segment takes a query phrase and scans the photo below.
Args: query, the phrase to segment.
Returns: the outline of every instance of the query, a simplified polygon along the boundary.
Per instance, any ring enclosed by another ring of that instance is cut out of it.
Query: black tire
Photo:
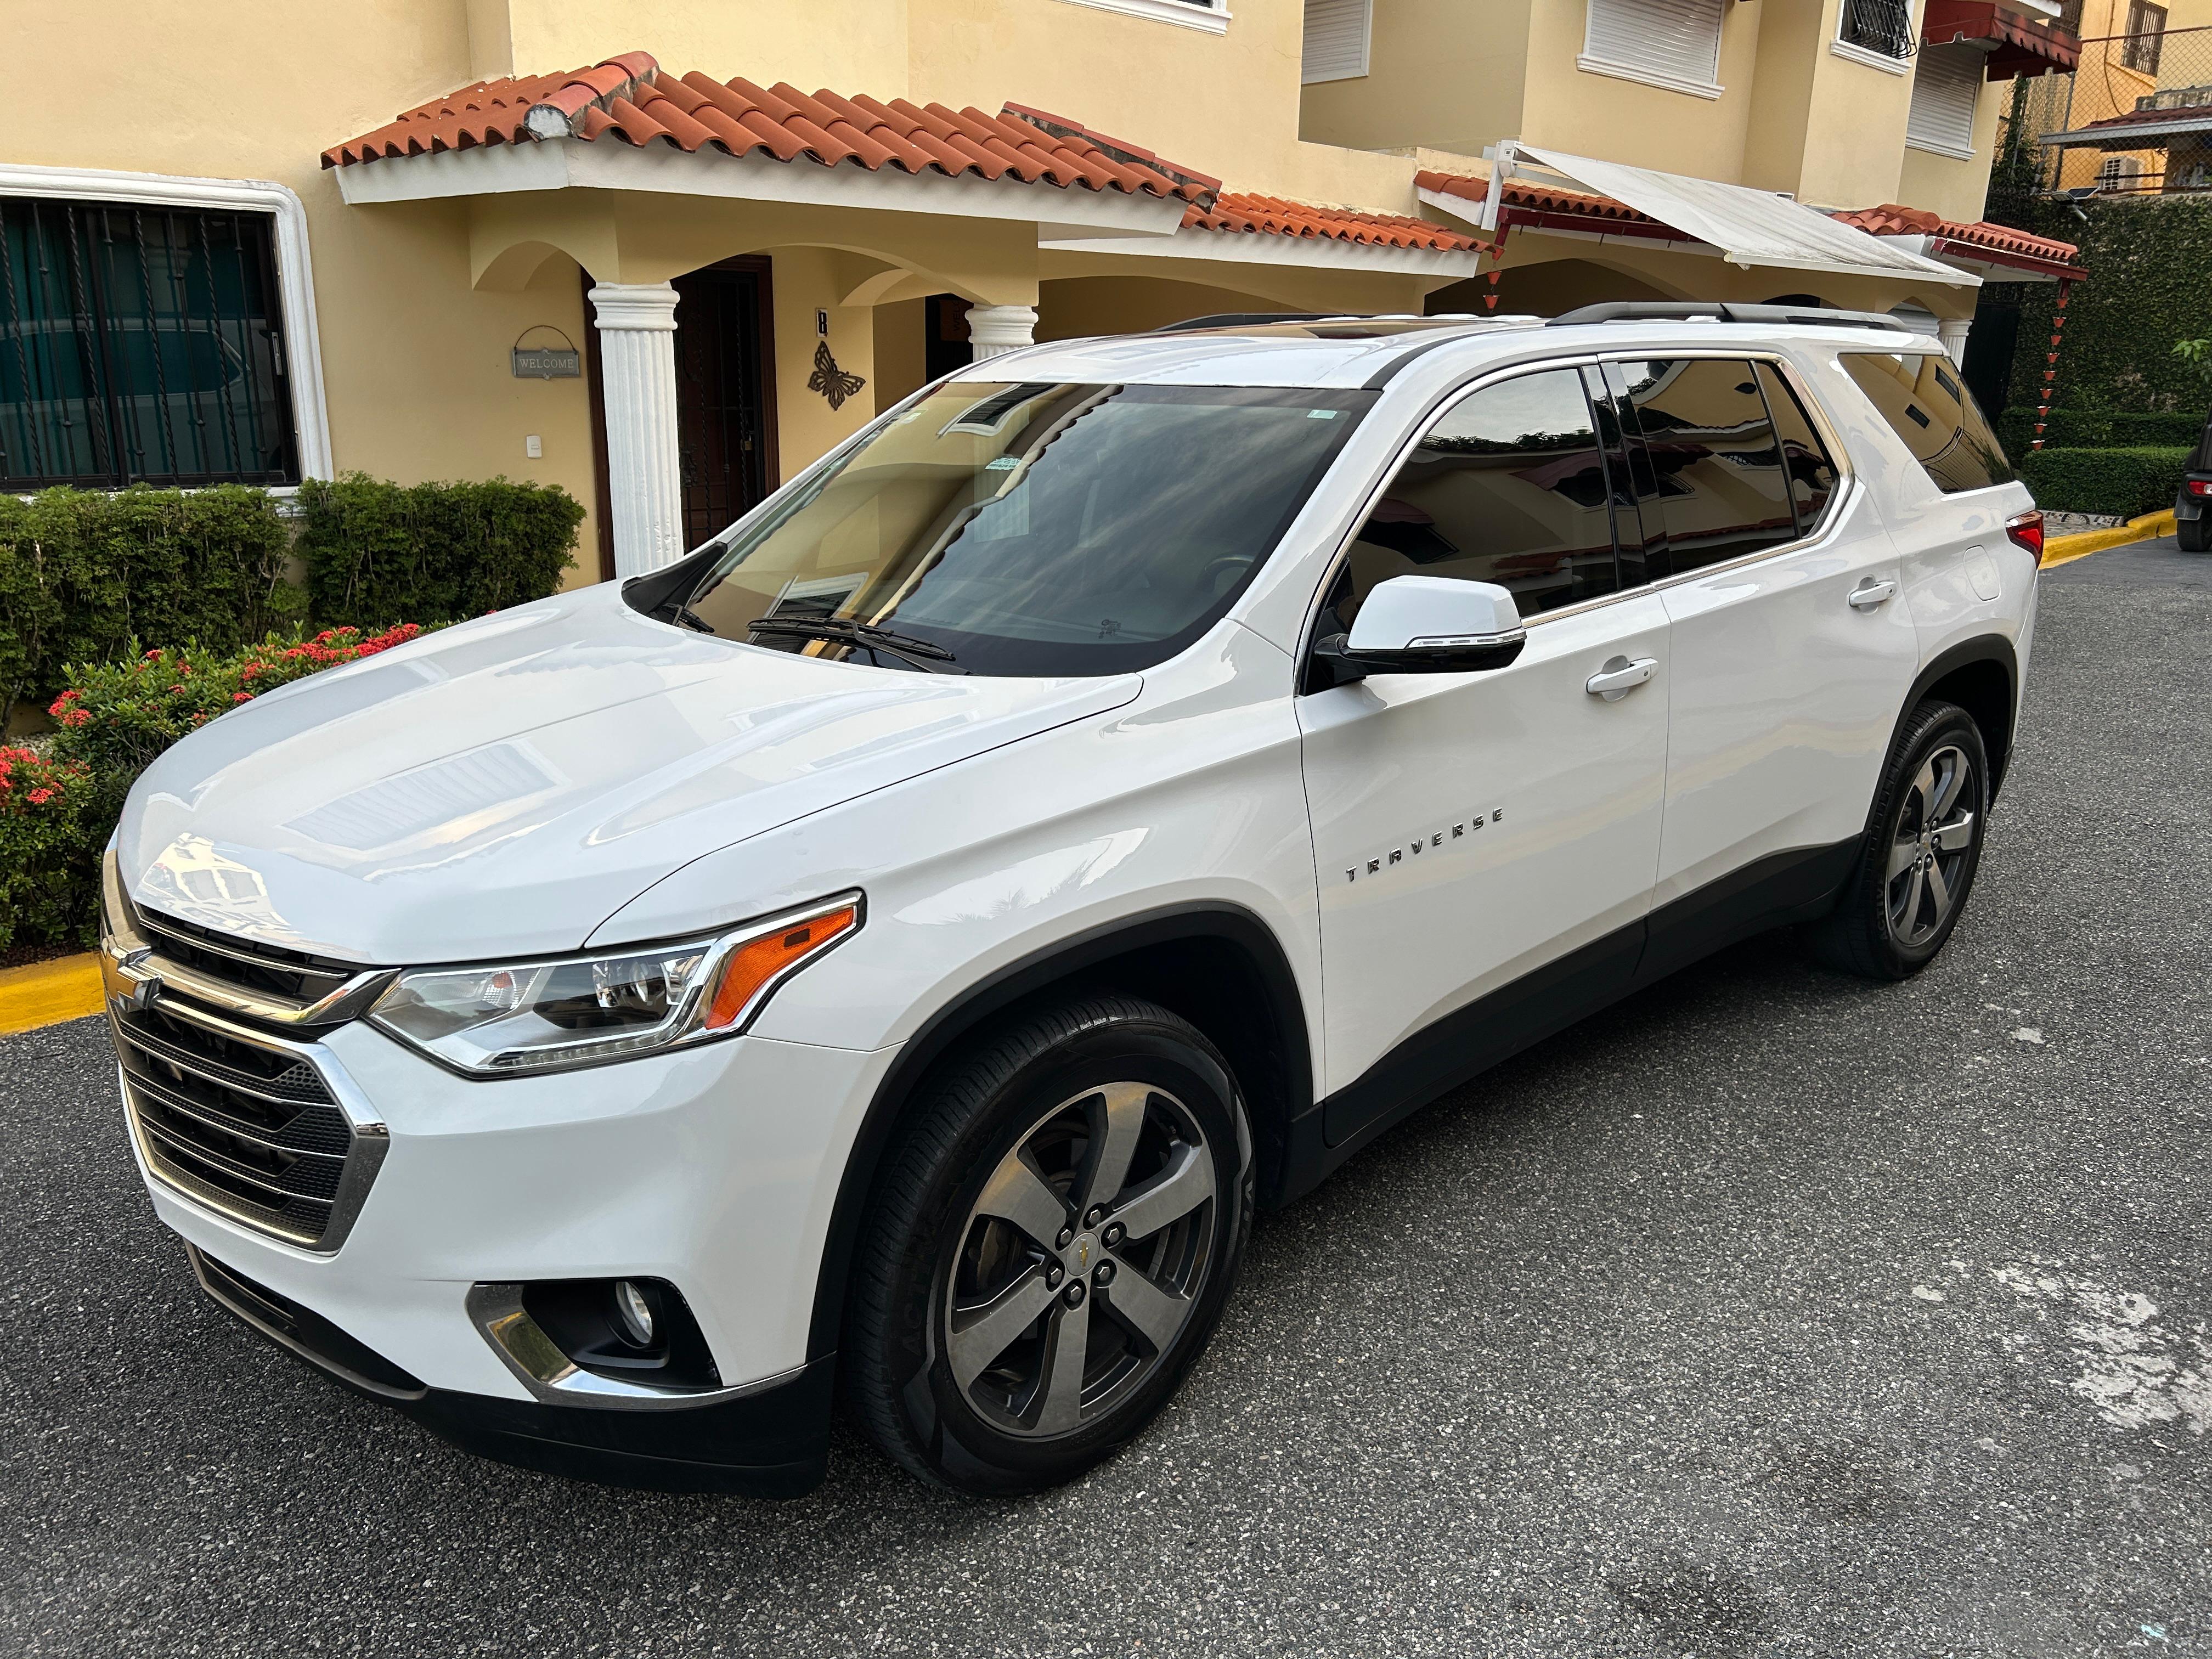
[[[847,1401],[856,1421],[890,1457],[927,1481],[966,1493],[1003,1496],[1039,1491],[1073,1479],[1114,1453],[1158,1413],[1205,1347],[1232,1286],[1251,1224],[1254,1177],[1250,1130],[1228,1065],[1203,1033],[1167,1010],[1116,993],[1074,995],[984,1033],[934,1077],[884,1162],[854,1267],[842,1363]],[[1037,1176],[1063,1224],[1052,1238],[1054,1212],[1023,1173]],[[1131,1149],[1114,1176],[1101,1170],[1124,1140]],[[1016,1323],[1042,1297],[1033,1321]],[[1021,1209],[1029,1230],[1005,1212]],[[1110,1200],[1094,1187],[1114,1182]]]
[[[2195,519],[2176,519],[2176,538],[2180,550],[2194,554],[2201,554],[2212,550],[2212,516],[2201,516]]]
[[[1858,860],[1833,912],[1806,930],[1815,957],[1833,968],[1876,980],[1900,981],[1917,974],[1942,951],[1964,909],[1977,872],[1990,796],[1989,766],[1980,731],[1970,715],[1954,704],[1931,701],[1916,707],[1901,726],[1881,776]],[[1947,798],[1942,793],[1944,771],[1952,757],[1963,763],[1966,775]],[[1929,823],[1927,780],[1932,772],[1940,809]],[[1913,862],[1899,866],[1910,850]]]

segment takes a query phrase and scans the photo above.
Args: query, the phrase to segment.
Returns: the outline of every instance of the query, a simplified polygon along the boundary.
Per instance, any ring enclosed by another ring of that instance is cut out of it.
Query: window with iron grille
[[[2122,47],[2121,60],[2124,68],[2154,76],[2159,71],[2167,16],[2166,8],[2141,0],[2133,0],[2128,11],[2127,34]]]
[[[31,198],[0,198],[0,489],[21,492],[58,483],[109,489],[139,482],[190,486],[230,481],[273,486],[298,483],[297,448],[277,296],[273,220],[265,214]]]
[[[1838,39],[1844,43],[1886,58],[1901,60],[1911,58],[1916,46],[1911,0],[1845,0],[1838,28]]]

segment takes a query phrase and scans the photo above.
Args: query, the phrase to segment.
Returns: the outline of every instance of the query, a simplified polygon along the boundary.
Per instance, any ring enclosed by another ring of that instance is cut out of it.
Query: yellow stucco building
[[[198,8],[111,0],[11,19],[15,55],[84,95],[13,101],[0,120],[0,486],[236,478],[276,486],[354,468],[399,480],[503,475],[563,485],[591,509],[578,580],[665,563],[933,374],[1032,339],[1122,332],[1224,311],[1560,310],[1595,298],[1781,298],[1929,313],[1957,350],[1983,275],[2057,275],[2072,251],[1978,222],[2004,79],[2069,64],[2070,39],[2044,0],[365,0],[341,8],[224,0]]]

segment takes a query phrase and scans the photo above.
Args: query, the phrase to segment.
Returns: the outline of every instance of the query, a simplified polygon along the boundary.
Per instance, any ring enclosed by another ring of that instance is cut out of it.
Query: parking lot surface
[[[843,1436],[826,1486],[788,1504],[605,1491],[477,1462],[312,1375],[204,1301],[131,1171],[103,1034],[87,1020],[0,1042],[0,1650],[11,1655],[1341,1655],[2053,1656],[2212,1652],[2212,564],[2165,541],[2104,552],[2045,576],[2027,721],[1964,926],[1936,967],[1902,988],[1832,977],[1778,938],[1735,950],[1532,1052],[1422,1114],[1303,1203],[1262,1221],[1224,1328],[1180,1400],[1130,1451],[1078,1486],[1020,1504],[958,1500],[922,1490]]]

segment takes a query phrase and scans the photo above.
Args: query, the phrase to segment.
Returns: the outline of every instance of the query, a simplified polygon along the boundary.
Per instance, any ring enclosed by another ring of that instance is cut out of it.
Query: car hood
[[[371,963],[401,964],[574,949],[637,893],[693,859],[942,766],[1127,703],[1142,686],[1140,676],[1052,680],[919,674],[805,657],[683,632],[636,615],[610,584],[465,624],[258,697],[170,748],[134,787],[118,834],[120,875],[136,901],[181,920],[282,946]],[[702,928],[746,915],[746,895],[735,892]]]

